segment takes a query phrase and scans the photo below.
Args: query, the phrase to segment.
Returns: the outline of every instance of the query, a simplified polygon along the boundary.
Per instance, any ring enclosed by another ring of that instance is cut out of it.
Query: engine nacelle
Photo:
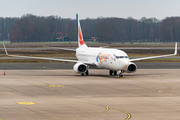
[[[73,68],[75,72],[80,73],[85,73],[87,70],[87,66],[85,64],[81,63],[76,63]]]
[[[136,64],[131,62],[130,63],[126,71],[128,73],[132,73],[136,72],[137,68]]]

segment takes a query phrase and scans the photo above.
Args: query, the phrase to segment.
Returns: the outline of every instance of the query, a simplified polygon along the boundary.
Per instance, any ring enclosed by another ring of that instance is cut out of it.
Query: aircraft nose
[[[120,70],[126,70],[128,68],[129,64],[129,60],[127,59],[123,59],[125,60],[120,60],[119,62]]]

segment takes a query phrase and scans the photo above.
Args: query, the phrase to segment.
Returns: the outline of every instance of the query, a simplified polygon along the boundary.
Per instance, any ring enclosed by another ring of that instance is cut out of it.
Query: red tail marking
[[[79,41],[82,46],[84,43],[82,36],[81,30],[79,25],[79,38],[80,40]]]

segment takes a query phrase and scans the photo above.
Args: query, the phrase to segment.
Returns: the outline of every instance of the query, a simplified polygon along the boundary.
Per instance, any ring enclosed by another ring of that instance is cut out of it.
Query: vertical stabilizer
[[[78,40],[78,47],[81,48],[86,48],[87,46],[84,41],[82,32],[80,23],[78,18],[78,14],[76,14],[77,26]]]

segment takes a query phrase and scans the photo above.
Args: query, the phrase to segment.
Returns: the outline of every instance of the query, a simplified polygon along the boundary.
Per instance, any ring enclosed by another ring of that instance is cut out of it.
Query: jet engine
[[[132,73],[136,72],[137,68],[136,64],[131,62],[130,63],[126,71],[128,73]]]
[[[85,64],[81,63],[76,63],[73,68],[75,72],[80,73],[85,73],[87,70],[87,66]]]

